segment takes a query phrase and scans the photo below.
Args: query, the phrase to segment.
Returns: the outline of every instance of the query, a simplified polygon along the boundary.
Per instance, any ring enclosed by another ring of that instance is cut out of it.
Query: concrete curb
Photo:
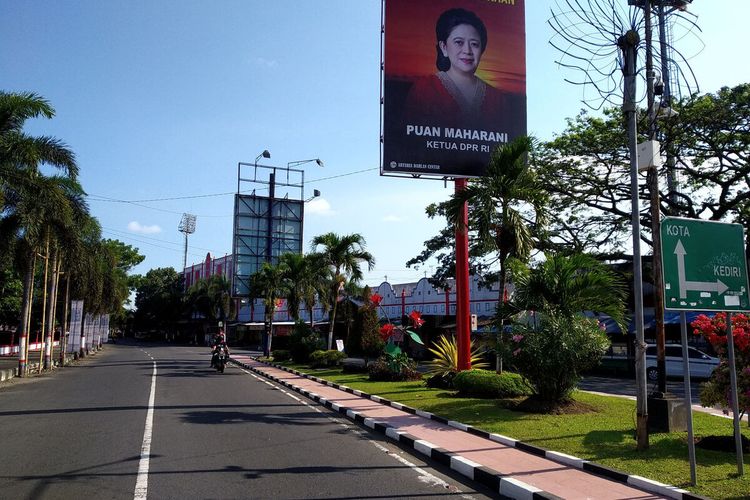
[[[524,483],[492,469],[488,468],[398,430],[383,423],[365,417],[350,409],[334,404],[318,395],[295,386],[238,361],[232,357],[229,361],[283,385],[382,434],[393,440],[406,445],[418,452],[448,466],[459,473],[488,487],[506,497],[517,499],[560,499],[557,496]],[[583,459],[557,452],[551,451],[519,441],[509,437],[484,431],[472,426],[449,420],[443,417],[376,396],[372,395],[273,363],[264,362],[251,357],[256,361],[375,402],[388,405],[399,410],[448,425],[459,430],[537,455],[562,464],[573,467],[653,493],[677,500],[711,500],[707,498],[676,487],[634,475],[630,475]]]
[[[0,382],[2,382],[18,377],[18,368],[7,368],[0,370]],[[39,363],[33,363],[31,364],[27,364],[27,371],[30,372],[38,371],[39,367]],[[55,358],[52,362],[54,367],[59,367],[59,360]],[[67,358],[66,363],[67,365],[73,360],[73,356]]]
[[[0,382],[7,380],[8,380],[15,377],[17,369],[13,368],[10,368],[6,369],[0,370]]]

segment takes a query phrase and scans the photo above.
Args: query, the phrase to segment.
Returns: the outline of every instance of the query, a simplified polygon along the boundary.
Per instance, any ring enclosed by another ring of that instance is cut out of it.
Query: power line
[[[101,201],[131,204],[145,208],[151,208],[171,213],[182,213],[180,212],[174,212],[155,208],[141,205],[138,203],[145,203],[193,199],[233,195],[237,192],[224,192],[222,193],[216,193],[197,195],[191,195],[148,199],[128,200],[107,197],[107,196],[91,194],[90,196],[94,198],[92,201]],[[307,181],[308,184],[345,177],[379,169],[378,167],[369,168],[331,176],[314,179]],[[260,191],[269,189],[267,186],[256,189]]]
[[[138,243],[150,245],[159,248],[176,252],[181,252],[181,249],[172,248],[147,241],[142,240],[127,233],[120,231],[105,228],[101,228],[104,233],[112,233],[115,237],[119,237],[126,238]],[[161,240],[154,238],[149,238],[157,241],[170,244],[175,244],[166,240]],[[202,254],[198,254],[190,253],[198,258],[202,258]],[[194,247],[202,250],[211,251],[207,249],[203,249],[199,247]]]

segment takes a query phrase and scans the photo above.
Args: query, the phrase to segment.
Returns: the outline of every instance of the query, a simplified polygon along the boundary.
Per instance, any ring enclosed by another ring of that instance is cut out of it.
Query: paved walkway
[[[438,416],[299,373],[262,363],[247,355],[236,354],[231,358],[237,364],[289,387],[326,406],[438,461],[466,476],[491,488],[503,497],[520,499],[549,498],[612,500],[619,499],[654,499],[661,498],[694,499],[703,498],[680,489],[635,476],[631,476],[573,457],[541,449],[500,435],[490,434],[457,422],[449,422]]]
[[[0,356],[0,382],[13,378],[17,376],[18,360],[17,354],[15,355],[10,355]],[[32,373],[38,370],[40,362],[40,355],[41,351],[37,349],[29,352],[27,363],[29,372]],[[54,346],[52,354],[52,360],[55,367],[58,363],[59,359],[59,346]]]

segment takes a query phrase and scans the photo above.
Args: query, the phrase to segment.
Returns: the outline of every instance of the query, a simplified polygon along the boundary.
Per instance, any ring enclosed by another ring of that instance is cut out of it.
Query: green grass
[[[486,430],[507,436],[550,450],[566,453],[626,472],[680,487],[711,498],[730,500],[750,497],[750,470],[742,477],[737,476],[736,456],[734,452],[715,452],[696,448],[698,486],[689,486],[690,475],[686,432],[651,434],[649,450],[636,451],[635,434],[635,401],[620,398],[601,396],[578,391],[574,395],[575,400],[593,407],[596,411],[583,414],[552,415],[523,413],[504,408],[502,401],[459,397],[450,391],[426,388],[423,382],[370,382],[365,374],[343,374],[340,369],[312,369],[307,366],[282,363],[287,366],[353,388]],[[732,435],[732,421],[699,412],[693,412],[695,438],[712,435]],[[741,427],[744,435],[750,438],[750,430],[745,420]]]

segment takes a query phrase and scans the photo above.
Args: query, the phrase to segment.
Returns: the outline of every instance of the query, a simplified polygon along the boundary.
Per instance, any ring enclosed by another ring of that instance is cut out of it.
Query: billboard
[[[280,256],[286,253],[302,253],[302,238],[304,205],[302,200],[237,194],[235,198],[234,231],[233,239],[234,265],[232,292],[232,297],[249,297],[251,278],[260,269],[264,262],[277,264]]]
[[[526,133],[526,89],[524,0],[384,0],[384,13],[382,131],[381,175],[416,175],[439,177],[472,177],[484,175],[492,150]]]

